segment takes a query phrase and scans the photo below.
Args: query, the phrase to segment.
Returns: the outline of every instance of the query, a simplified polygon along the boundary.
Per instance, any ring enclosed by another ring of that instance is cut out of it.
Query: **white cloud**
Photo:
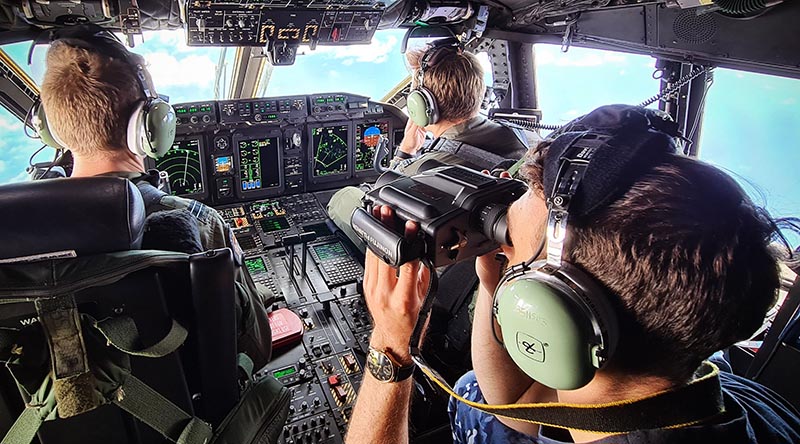
[[[321,54],[326,54],[331,56],[336,59],[340,59],[342,65],[349,66],[356,62],[380,64],[386,62],[393,51],[395,51],[398,44],[398,38],[392,35],[388,35],[385,39],[374,37],[372,42],[368,45],[330,46],[319,46],[312,52],[309,47],[301,46],[302,54],[310,55]]]
[[[796,105],[797,103],[797,99],[793,97],[789,97],[791,98],[784,99],[781,103],[783,105]]]
[[[161,46],[172,49],[173,51],[186,52],[196,51],[198,49],[194,47],[189,47],[186,43],[186,35],[185,30],[164,30],[145,34],[145,38],[143,46]]]
[[[11,117],[0,116],[0,129],[3,133],[10,132],[20,132],[23,130],[23,126],[21,122]]]
[[[168,87],[191,86],[207,87],[213,84],[215,77],[215,69],[216,63],[207,55],[197,55],[193,54],[178,58],[167,52],[159,51],[160,52],[145,53],[144,56],[148,63],[148,70],[151,74],[155,83],[160,90]]]
[[[334,78],[342,78],[341,73],[335,70],[330,70],[328,73],[329,77]]]
[[[3,183],[14,183],[26,181],[29,179],[29,174],[25,171],[23,171],[11,178],[10,178]]]

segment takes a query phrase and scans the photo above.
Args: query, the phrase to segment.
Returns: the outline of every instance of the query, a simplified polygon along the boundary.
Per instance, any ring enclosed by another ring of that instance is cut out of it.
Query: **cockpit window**
[[[535,54],[537,93],[540,108],[543,112],[543,124],[560,125],[599,106],[613,103],[632,104],[639,104],[658,93],[659,81],[653,77],[655,59],[649,56],[638,55],[592,49],[572,47],[565,54],[558,45],[538,44],[534,46]]]
[[[301,46],[294,65],[275,67],[271,73],[271,77],[263,95],[268,96],[303,94],[326,92],[345,92],[367,96],[374,100],[380,101],[387,92],[408,75],[403,54],[399,53],[404,30],[385,30],[375,32],[372,43],[368,45],[336,46],[319,46],[313,51]]]
[[[702,130],[699,158],[729,170],[748,192],[757,204],[766,206],[773,216],[797,216],[800,209],[800,178],[796,169],[800,163],[800,151],[798,145],[800,138],[800,114],[796,111],[800,103],[800,80],[722,69],[716,69],[714,73],[714,83],[708,93]]]

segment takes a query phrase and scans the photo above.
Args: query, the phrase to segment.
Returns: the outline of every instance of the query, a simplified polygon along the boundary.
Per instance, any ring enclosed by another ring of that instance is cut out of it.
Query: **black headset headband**
[[[564,158],[576,147],[587,150],[589,142],[593,148],[592,160],[581,173],[581,188],[575,190],[569,202],[569,214],[579,218],[607,205],[622,194],[641,174],[660,162],[664,155],[675,155],[678,151],[678,135],[677,124],[659,111],[635,106],[621,105],[610,105],[598,108],[590,113],[574,120],[549,137],[550,143],[544,162],[544,190],[547,197],[553,198],[558,187],[556,183]]]

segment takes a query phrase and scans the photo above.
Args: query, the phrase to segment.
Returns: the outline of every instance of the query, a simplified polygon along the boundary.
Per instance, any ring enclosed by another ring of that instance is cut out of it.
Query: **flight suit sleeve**
[[[359,188],[355,187],[345,187],[335,193],[331,198],[327,206],[327,211],[330,218],[336,225],[361,252],[364,255],[366,250],[366,245],[362,239],[356,234],[351,225],[351,217],[356,208],[362,207],[362,202],[365,192]]]

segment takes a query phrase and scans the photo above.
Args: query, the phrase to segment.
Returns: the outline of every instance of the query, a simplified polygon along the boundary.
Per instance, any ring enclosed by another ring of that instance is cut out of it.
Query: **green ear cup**
[[[146,136],[149,142],[144,144],[143,149],[147,156],[155,158],[163,156],[172,146],[175,137],[176,127],[176,116],[172,106],[168,103],[160,99],[154,99],[151,103],[147,111],[145,125]]]
[[[425,98],[419,90],[415,90],[410,93],[407,98],[407,107],[410,118],[415,124],[421,127],[424,127],[430,124],[430,118],[427,112],[428,108],[426,104]]]
[[[525,278],[513,279],[499,289],[495,302],[495,316],[501,328],[504,343],[508,353],[519,368],[537,381],[551,388],[563,390],[577,389],[587,384],[593,378],[595,370],[599,365],[594,353],[598,347],[586,315],[573,301],[563,295],[562,290],[567,285],[551,277],[554,281],[547,283]]]
[[[49,128],[45,111],[43,106],[40,102],[36,107],[35,114],[31,120],[31,124],[41,140],[45,145],[58,149],[67,149],[58,142]]]

